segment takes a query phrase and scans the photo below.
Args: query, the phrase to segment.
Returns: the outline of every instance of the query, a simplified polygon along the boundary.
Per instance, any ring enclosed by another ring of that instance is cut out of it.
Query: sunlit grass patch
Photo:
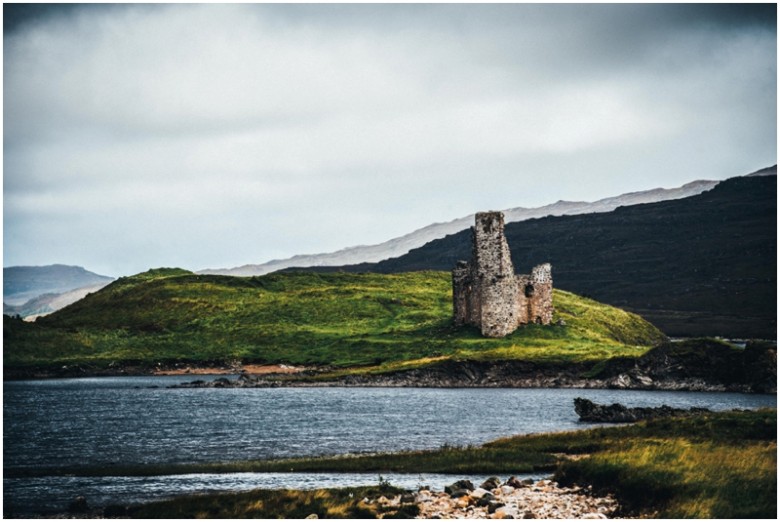
[[[240,493],[230,493],[195,495],[141,505],[130,510],[130,517],[136,518],[174,519],[193,518],[217,518],[221,519],[250,518],[277,519],[281,518],[304,519],[308,516],[315,515],[319,518],[378,518],[377,505],[363,502],[365,498],[373,499],[383,495],[392,495],[402,492],[391,486],[382,485],[373,487],[362,487],[331,489],[303,490],[257,490]],[[416,514],[411,507],[406,507],[409,512],[401,511],[401,518],[411,518]],[[381,513],[385,515],[397,515],[400,510],[396,509]]]
[[[639,357],[649,350],[650,346],[640,346],[620,345],[616,343],[596,342],[592,340],[569,340],[565,341],[547,340],[535,340],[524,345],[515,345],[477,351],[461,350],[456,354],[462,357],[477,360],[521,360],[541,362],[556,363],[571,361],[575,362],[595,361],[617,356]]]
[[[777,467],[776,410],[754,412],[709,414],[685,419],[669,419],[623,428],[623,437],[613,439],[607,434],[602,442],[591,446],[592,456],[586,459],[563,463],[557,473],[558,479],[568,483],[592,484],[597,488],[616,492],[625,507],[636,512],[652,513],[663,518],[774,518],[777,510]]]

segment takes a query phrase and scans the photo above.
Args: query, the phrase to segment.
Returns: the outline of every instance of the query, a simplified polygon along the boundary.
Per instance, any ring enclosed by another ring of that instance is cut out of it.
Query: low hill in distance
[[[773,169],[758,176],[732,178],[701,194],[683,199],[622,207],[612,212],[542,218],[507,224],[505,231],[515,267],[521,272],[543,262],[552,262],[554,286],[641,314],[670,336],[719,336],[735,338],[776,339],[777,179]],[[320,268],[316,270],[389,273],[423,270],[451,270],[458,260],[470,258],[470,231],[464,231],[431,242],[400,257],[376,263]]]
[[[616,356],[639,356],[664,339],[663,334],[640,317],[557,289],[554,294],[555,320],[562,324],[549,326],[530,325],[503,339],[484,339],[475,328],[453,328],[450,275],[445,272],[418,272],[389,275],[286,273],[247,278],[195,274],[179,269],[158,269],[134,276],[121,278],[101,290],[32,324],[4,316],[4,364],[7,375],[28,369],[73,366],[116,370],[132,365],[148,369],[182,362],[203,365],[232,361],[326,366],[332,368],[408,369],[449,360],[524,360],[546,365],[599,361]]]
[[[84,293],[98,289],[113,281],[112,277],[100,275],[89,271],[79,266],[73,266],[56,264],[44,266],[15,266],[3,268],[3,293],[4,313],[12,314],[29,315],[41,312],[61,295],[75,290],[86,289]],[[50,294],[42,300],[38,298],[46,294]]]
[[[88,286],[111,282],[114,278],[93,273],[79,266],[73,266],[58,264],[43,266],[15,266],[3,268],[3,301],[10,304],[19,304],[32,297],[46,293],[60,293]]]

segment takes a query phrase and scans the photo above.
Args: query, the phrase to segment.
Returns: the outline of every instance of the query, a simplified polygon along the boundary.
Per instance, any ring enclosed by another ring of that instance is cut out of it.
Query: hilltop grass
[[[565,485],[592,485],[598,493],[615,493],[626,514],[665,518],[775,518],[777,509],[777,410],[719,412],[687,417],[663,418],[630,425],[567,432],[507,437],[476,447],[445,447],[438,450],[366,455],[191,465],[149,466],[123,469],[109,468],[50,470],[44,474],[97,475],[152,475],[176,473],[253,471],[258,472],[378,472],[485,474],[506,475],[537,471],[554,472],[554,479]],[[251,499],[267,502],[267,498],[287,498],[288,492],[257,491],[247,493],[190,497],[146,504],[140,513],[145,517],[195,518],[204,514],[215,517],[291,516],[294,512],[250,512]],[[327,490],[321,498],[344,498],[341,490]],[[357,516],[345,507],[329,515],[343,517]],[[6,477],[23,476],[11,470],[5,470]],[[308,498],[313,492],[298,492],[299,498]],[[291,500],[290,509],[301,504],[299,500]]]
[[[390,275],[333,273],[329,274],[287,273],[245,278],[194,274],[180,269],[159,269],[120,279],[80,301],[32,324],[6,317],[4,321],[4,366],[11,367],[66,365],[152,364],[156,363],[233,361],[328,366],[336,369],[361,367],[361,371],[384,372],[423,366],[449,358],[461,360],[495,360],[518,359],[553,364],[600,360],[615,356],[639,356],[665,336],[639,316],[560,290],[554,290],[555,321],[563,320],[565,326],[529,325],[502,339],[484,339],[475,328],[453,328],[450,274],[443,272],[421,272]]]

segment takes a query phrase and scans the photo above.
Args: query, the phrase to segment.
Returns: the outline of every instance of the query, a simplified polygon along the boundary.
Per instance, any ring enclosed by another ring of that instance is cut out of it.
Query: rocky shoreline
[[[376,503],[381,511],[394,508],[402,509],[405,502],[417,507],[419,511],[415,518],[428,519],[605,519],[614,517],[619,511],[619,505],[613,496],[595,496],[589,488],[565,488],[550,480],[532,481],[519,481],[513,477],[502,483],[497,477],[492,477],[476,488],[468,479],[459,481],[439,492],[423,489],[414,494],[399,495],[388,498],[384,496],[374,500],[362,499],[367,504]]]
[[[752,393],[776,393],[777,381],[776,345],[764,342],[748,343],[743,350],[736,350],[715,340],[701,339],[693,346],[667,343],[654,348],[639,358],[618,357],[595,363],[548,364],[517,360],[483,361],[449,359],[420,368],[380,373],[361,373],[328,377],[333,368],[306,368],[281,365],[244,365],[240,362],[181,362],[148,366],[128,364],[97,368],[78,366],[40,369],[30,368],[4,368],[4,380],[76,377],[176,375],[239,375],[238,379],[221,378],[209,380],[201,379],[175,387],[198,388],[228,387],[251,388],[281,387],[397,387],[485,388],[490,387],[527,388],[584,388],[679,391],[706,391]]]
[[[491,477],[476,488],[470,480],[459,480],[439,491],[423,486],[419,490],[356,499],[357,506],[374,510],[378,513],[401,515],[405,518],[432,519],[601,519],[614,518],[620,514],[620,505],[612,495],[602,496],[594,494],[591,487],[564,487],[549,479],[535,481],[530,479],[521,481],[512,476],[503,482],[497,477]],[[86,498],[80,496],[73,501],[65,512],[47,515],[46,519],[79,519],[130,518],[140,505],[113,505],[102,508],[89,506]],[[318,518],[314,515],[307,518]]]
[[[445,388],[559,388],[592,389],[656,390],[665,391],[692,391],[756,393],[750,385],[732,385],[714,384],[698,379],[651,381],[635,379],[628,375],[622,375],[609,379],[596,379],[574,378],[562,373],[557,375],[543,376],[509,376],[505,378],[472,379],[453,376],[440,377],[435,375],[403,374],[352,376],[331,380],[295,379],[281,379],[272,375],[260,377],[241,373],[238,378],[233,380],[223,377],[208,381],[200,379],[191,382],[169,386],[169,388],[264,388],[287,387],[422,387]],[[772,390],[759,393],[776,393]]]
[[[421,368],[383,373],[361,373],[326,379],[316,372],[306,371],[290,376],[270,374],[264,375],[240,374],[237,380],[222,378],[212,381],[199,380],[176,387],[227,387],[256,388],[289,386],[304,387],[439,387],[474,388],[495,387],[535,388],[585,388],[680,391],[719,391],[749,393],[777,393],[776,346],[765,344],[748,344],[744,350],[735,350],[716,341],[701,339],[694,348],[687,346],[683,348],[668,343],[655,348],[639,358],[612,358],[596,364],[578,363],[565,365],[545,364],[514,360],[496,361],[465,361],[447,360]]]

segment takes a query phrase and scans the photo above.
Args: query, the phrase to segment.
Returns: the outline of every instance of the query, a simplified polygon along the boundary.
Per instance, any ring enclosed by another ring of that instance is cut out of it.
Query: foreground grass
[[[414,505],[381,511],[379,506],[363,502],[364,498],[374,499],[382,495],[389,496],[403,492],[395,487],[381,485],[376,487],[362,487],[303,491],[283,490],[258,490],[246,493],[198,495],[144,505],[130,510],[127,514],[133,518],[154,519],[211,518],[227,519],[242,518],[261,518],[265,519],[284,518],[303,519],[313,514],[320,518],[369,518],[412,518],[419,512]]]
[[[776,410],[758,412],[724,413],[686,419],[668,419],[652,422],[627,429],[624,437],[613,438],[607,446],[599,444],[590,458],[562,463],[555,475],[556,480],[565,484],[577,483],[593,485],[596,490],[615,492],[626,511],[651,515],[662,518],[777,518],[777,471]]]
[[[280,363],[360,369],[352,371],[385,372],[424,366],[446,359],[469,360],[495,360],[520,359],[545,364],[597,361],[616,356],[638,356],[665,338],[658,330],[638,316],[559,290],[554,291],[555,321],[563,320],[565,326],[530,325],[503,339],[485,339],[474,328],[452,328],[451,279],[447,272],[421,272],[389,275],[285,273],[248,278],[198,275],[180,269],[160,269],[120,279],[82,300],[32,324],[4,317],[4,367],[9,368],[84,365],[98,368],[122,364],[153,365],[159,363]]]
[[[777,446],[776,442],[759,442],[747,444],[717,444],[710,442],[693,441],[683,438],[668,438],[624,442],[617,448],[582,461],[564,464],[557,474],[558,481],[594,484],[596,488],[616,492],[626,509],[653,512],[660,518],[775,518],[777,493]]]

